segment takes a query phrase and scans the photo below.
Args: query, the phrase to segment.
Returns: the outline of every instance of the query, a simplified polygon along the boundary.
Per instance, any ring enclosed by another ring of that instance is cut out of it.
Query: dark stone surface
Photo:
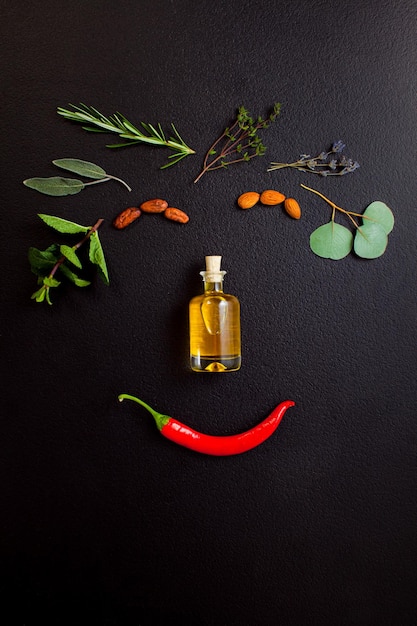
[[[202,2],[183,0],[61,2],[2,2],[0,53],[2,70],[1,349],[2,366],[0,587],[4,626],[41,624],[231,626],[413,626],[416,614],[416,139],[416,3],[367,0],[361,3],[280,1]],[[242,309],[243,366],[238,373],[201,376],[188,370],[187,301],[201,290],[200,272],[206,254],[223,254],[226,290],[239,297]],[[61,237],[38,220],[37,213],[49,213],[86,225],[104,217],[100,233],[111,277],[108,288],[97,279],[88,289],[64,288],[50,307],[29,300],[37,282],[27,263],[28,246],[44,248]],[[369,262],[350,255],[342,261],[321,260],[309,250],[309,233],[330,219],[331,208],[301,186],[312,186],[346,209],[361,212],[375,199],[390,205],[397,220],[384,256]],[[116,401],[121,392],[136,394],[158,409],[210,434],[233,434],[257,424],[284,398],[296,401],[276,433],[260,447],[244,455],[220,459],[199,455],[170,443],[158,434],[150,416],[136,405]],[[132,122],[173,123],[197,154],[162,172],[168,151],[144,146],[112,151],[105,146],[115,137],[88,133],[55,114],[57,107],[83,102],[108,115],[119,110]],[[276,100],[283,104],[279,120],[262,135],[268,149],[265,157],[208,174],[194,184],[206,150],[243,103],[254,115],[264,114]],[[57,174],[50,161],[64,156],[92,161],[131,184],[131,194],[115,182],[90,187],[76,196],[51,199],[21,185],[24,178]],[[339,138],[346,142],[346,154],[362,164],[358,172],[338,178],[323,178],[288,170],[266,173],[270,160],[295,160],[301,152],[318,153]],[[191,215],[186,227],[146,215],[124,232],[110,226],[119,210],[158,196]],[[237,209],[236,199],[243,191],[274,188],[299,200],[303,213],[301,221],[290,220],[280,208]]]

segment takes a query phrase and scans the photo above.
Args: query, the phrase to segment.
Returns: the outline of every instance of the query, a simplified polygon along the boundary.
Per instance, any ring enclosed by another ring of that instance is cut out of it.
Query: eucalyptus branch
[[[202,170],[194,181],[196,183],[206,172],[213,171],[217,169],[225,168],[229,165],[241,162],[247,162],[256,156],[261,156],[265,153],[266,149],[258,134],[259,130],[268,128],[271,123],[275,121],[280,112],[280,103],[275,103],[272,111],[267,118],[263,119],[260,115],[255,121],[243,106],[239,107],[236,119],[230,127],[225,128],[223,132],[213,143],[208,150],[204,158]]]
[[[310,235],[310,247],[315,254],[321,257],[336,260],[343,258],[349,254],[353,248],[355,253],[362,258],[372,259],[381,256],[385,251],[388,241],[388,236],[394,225],[394,217],[390,208],[384,203],[380,201],[375,201],[368,205],[363,214],[341,208],[317,190],[315,190],[301,183],[301,187],[317,195],[332,207],[331,221],[319,227]],[[336,211],[340,212],[348,218],[355,228],[356,232],[354,237],[350,230],[335,221]],[[360,218],[364,223],[360,226],[355,218]]]
[[[317,195],[327,202],[333,209],[332,220],[334,219],[336,209],[344,214],[352,221],[356,228],[360,228],[356,221],[353,218],[353,216],[362,218],[366,219],[370,219],[370,218],[362,214],[344,209],[338,206],[324,195],[318,191],[307,186],[303,184],[299,185],[304,189],[308,190]]]
[[[58,114],[69,120],[83,124],[83,129],[91,132],[114,133],[118,134],[120,138],[126,140],[122,143],[106,145],[107,147],[114,148],[129,146],[141,143],[168,148],[174,152],[167,158],[172,160],[160,168],[164,169],[178,162],[186,156],[196,153],[184,141],[178,132],[174,124],[171,124],[173,135],[167,138],[160,123],[156,126],[148,123],[141,122],[142,129],[135,126],[121,114],[117,112],[107,118],[95,108],[81,104],[78,106],[70,105],[75,110],[70,110],[60,107],[57,110]]]

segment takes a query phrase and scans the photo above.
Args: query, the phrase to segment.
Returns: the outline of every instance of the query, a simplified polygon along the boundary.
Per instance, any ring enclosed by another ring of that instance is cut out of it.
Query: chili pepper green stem
[[[158,429],[161,431],[164,426],[170,421],[170,417],[158,412],[151,407],[146,403],[140,399],[134,396],[127,394],[121,394],[117,397],[121,403],[125,399],[131,400],[141,405],[150,412],[154,419]]]

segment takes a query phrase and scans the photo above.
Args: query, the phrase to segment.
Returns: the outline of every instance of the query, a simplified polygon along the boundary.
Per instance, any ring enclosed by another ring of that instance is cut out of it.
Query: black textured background
[[[60,625],[307,626],[414,626],[417,612],[416,395],[416,55],[417,9],[415,1],[216,1],[174,0],[1,2],[1,152],[2,156],[1,257],[1,332],[2,396],[0,547],[2,625],[7,626]],[[201,376],[188,370],[187,301],[201,290],[200,272],[206,254],[223,254],[226,290],[238,296],[242,307],[243,366],[239,373]],[[86,290],[68,287],[48,307],[29,300],[37,284],[26,259],[29,246],[45,248],[58,236],[38,219],[40,211],[85,224],[105,217],[100,233],[110,272],[110,287],[97,280]],[[309,249],[309,234],[331,217],[326,203],[300,187],[301,182],[316,188],[342,207],[360,212],[374,199],[390,205],[397,219],[385,255],[369,262],[351,255],[338,262],[318,258]],[[159,435],[150,416],[134,404],[116,402],[119,392],[132,393],[200,430],[216,434],[230,434],[253,426],[286,397],[296,402],[270,440],[248,454],[221,459],[202,456],[172,444]],[[142,146],[112,152],[104,145],[115,137],[89,134],[55,114],[57,107],[83,101],[108,115],[118,110],[133,122],[173,123],[197,153],[166,171],[159,170],[169,152]],[[282,103],[281,117],[264,135],[267,156],[208,175],[194,185],[206,149],[243,104],[254,114],[265,114],[276,100]],[[93,186],[74,196],[50,199],[22,186],[25,177],[57,175],[50,161],[65,156],[93,161],[133,186],[130,194],[117,182]],[[347,144],[346,154],[362,164],[353,175],[327,179],[291,171],[266,173],[270,160],[292,160],[305,151],[315,155],[338,138]],[[189,213],[191,222],[185,227],[157,218],[142,219],[126,231],[116,232],[110,223],[119,210],[157,195]],[[235,200],[242,191],[272,188],[296,197],[304,210],[301,221],[291,220],[279,209],[238,210]]]

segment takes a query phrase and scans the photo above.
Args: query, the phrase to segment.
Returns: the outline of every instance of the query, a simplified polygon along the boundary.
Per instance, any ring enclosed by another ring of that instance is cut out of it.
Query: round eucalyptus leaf
[[[380,201],[374,201],[367,207],[363,213],[363,215],[370,219],[364,219],[364,225],[372,221],[377,223],[381,225],[387,235],[392,231],[394,224],[394,216],[390,208],[384,203]]]
[[[379,257],[384,253],[388,242],[388,237],[382,225],[376,222],[366,221],[364,225],[357,229],[354,241],[354,250],[357,255],[363,258],[372,259]]]
[[[339,260],[345,257],[351,252],[353,244],[353,236],[351,231],[345,227],[332,221],[317,228],[310,236],[310,246],[312,251],[317,255],[323,258],[329,258],[333,260]]]

